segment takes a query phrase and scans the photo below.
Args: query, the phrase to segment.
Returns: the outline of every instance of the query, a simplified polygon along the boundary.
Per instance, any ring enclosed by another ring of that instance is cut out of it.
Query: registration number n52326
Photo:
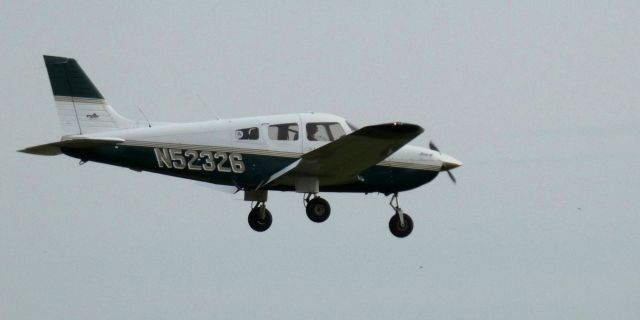
[[[214,172],[212,171],[225,172],[242,173],[246,170],[242,154],[236,153],[230,153],[222,152],[175,149],[171,148],[154,148],[154,152],[156,157],[159,168],[163,168],[186,169],[196,171],[205,171]]]

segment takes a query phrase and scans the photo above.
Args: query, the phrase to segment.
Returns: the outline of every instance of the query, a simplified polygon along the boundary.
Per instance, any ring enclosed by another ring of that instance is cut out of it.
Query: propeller
[[[429,144],[429,148],[432,150],[439,152],[441,155],[441,159],[443,163],[441,170],[442,171],[446,171],[446,172],[454,184],[456,184],[457,180],[454,175],[450,172],[450,170],[460,166],[462,165],[462,163],[456,159],[452,157],[441,152],[437,146],[432,142],[434,141],[430,141]]]

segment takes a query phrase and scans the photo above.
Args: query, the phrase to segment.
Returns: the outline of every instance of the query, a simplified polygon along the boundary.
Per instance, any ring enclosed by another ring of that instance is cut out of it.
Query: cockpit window
[[[344,130],[340,124],[336,122],[320,122],[318,123],[307,123],[306,127],[307,135],[307,139],[310,141],[334,141],[345,135]]]
[[[270,125],[268,131],[269,138],[272,140],[289,141],[294,141],[298,140],[299,134],[299,127],[297,123],[287,123],[283,124],[278,124]]]
[[[257,127],[252,127],[250,128],[240,129],[236,130],[235,135],[236,133],[236,139],[241,140],[258,140],[259,138],[259,131]]]
[[[349,122],[347,122],[347,124],[352,131],[357,131],[359,128],[353,124]]]

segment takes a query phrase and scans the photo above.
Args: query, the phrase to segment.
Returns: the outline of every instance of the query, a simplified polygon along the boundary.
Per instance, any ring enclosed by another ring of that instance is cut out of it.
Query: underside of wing
[[[295,163],[272,175],[270,179],[261,185],[261,187],[276,183],[291,184],[295,183],[295,179],[303,177],[311,177],[316,178],[324,185],[330,185],[357,181],[357,175],[364,170],[381,162],[424,131],[420,126],[406,123],[391,123],[364,127],[337,140],[305,154]]]
[[[61,148],[68,148],[75,149],[90,148],[108,144],[118,144],[123,142],[126,140],[119,138],[90,138],[79,137],[75,138],[72,138],[56,142],[40,145],[30,147],[17,151],[25,153],[38,155],[51,156],[62,154]]]

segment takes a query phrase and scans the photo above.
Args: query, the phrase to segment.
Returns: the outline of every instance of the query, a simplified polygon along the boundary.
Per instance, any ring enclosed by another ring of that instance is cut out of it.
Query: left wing
[[[321,180],[325,185],[343,183],[357,180],[357,174],[385,159],[409,142],[422,133],[424,129],[417,125],[402,123],[391,123],[364,127],[335,141],[302,155],[300,159],[276,173],[258,187],[258,189],[271,184],[279,182],[291,183],[290,178],[301,177],[315,177]]]

